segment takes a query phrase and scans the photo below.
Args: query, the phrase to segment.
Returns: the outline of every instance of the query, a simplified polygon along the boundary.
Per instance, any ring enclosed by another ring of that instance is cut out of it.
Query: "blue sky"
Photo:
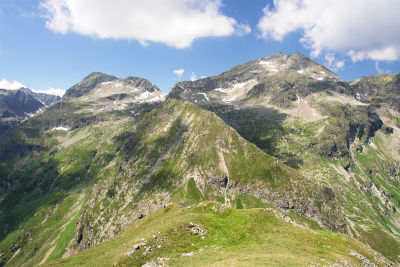
[[[36,90],[67,89],[90,73],[98,71],[120,77],[135,76],[146,78],[167,93],[177,81],[215,75],[239,64],[278,52],[289,54],[297,51],[328,67],[345,80],[352,80],[362,76],[383,73],[395,73],[400,71],[400,26],[397,17],[400,12],[399,0],[340,0],[334,1],[318,0],[147,0],[0,0],[0,87],[15,87],[21,84]],[[180,78],[173,70],[185,70]]]

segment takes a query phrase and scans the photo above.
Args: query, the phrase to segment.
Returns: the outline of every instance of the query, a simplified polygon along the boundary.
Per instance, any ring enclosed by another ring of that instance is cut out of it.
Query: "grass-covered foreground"
[[[148,217],[133,223],[115,239],[83,251],[74,256],[45,264],[45,266],[141,266],[147,263],[162,264],[173,266],[186,266],[195,264],[197,266],[259,266],[263,265],[282,266],[291,266],[347,264],[360,265],[368,263],[383,264],[370,249],[358,241],[346,235],[319,230],[317,226],[303,227],[307,222],[299,217],[292,214],[280,214],[272,209],[237,209],[227,208],[223,205],[212,202],[203,202],[195,206],[189,207],[180,207],[173,205],[160,210]],[[289,220],[296,223],[288,223]]]

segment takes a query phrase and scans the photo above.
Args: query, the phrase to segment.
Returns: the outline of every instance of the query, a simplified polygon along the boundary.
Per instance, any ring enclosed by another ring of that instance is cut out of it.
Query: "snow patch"
[[[222,99],[223,102],[230,102],[236,99],[237,97],[238,96],[234,96],[228,99]]]
[[[149,97],[150,95],[151,94],[147,91],[144,92],[135,98],[138,100],[143,100]]]
[[[299,70],[297,71],[299,74],[303,74],[304,72],[304,70]]]
[[[24,112],[24,114],[26,117],[26,119],[34,117],[41,113],[43,110],[43,108],[38,109],[35,113],[30,113]]]
[[[210,101],[209,98],[206,93],[196,93],[199,95],[203,95],[207,101]]]
[[[247,82],[235,84],[233,87],[233,89],[242,88],[250,81],[247,81]]]
[[[213,90],[218,91],[223,93],[226,93],[230,91],[231,91],[231,89],[227,89],[217,88]]]
[[[228,94],[237,89],[240,89],[244,87],[253,80],[250,80],[242,83],[238,83],[233,85],[233,86],[234,87],[229,89],[217,88],[213,90],[218,91],[222,93]]]
[[[24,112],[25,115],[30,118],[34,117],[36,115],[34,113],[30,113]]]
[[[312,74],[311,78],[312,76],[312,78],[317,80],[320,81],[324,80],[324,77],[319,75],[315,73],[313,74]]]
[[[61,127],[55,127],[51,130],[54,131],[56,130],[61,131],[69,131],[70,129],[69,128],[60,126]]]
[[[150,92],[146,91],[135,97],[135,99],[132,99],[131,97],[132,102],[144,103],[145,102],[152,102],[163,101],[165,98],[166,94],[162,92]]]
[[[100,84],[102,85],[106,85],[114,83],[111,81],[107,81],[109,82],[104,82]]]
[[[118,82],[114,84],[114,87],[121,87],[124,85],[120,82]]]
[[[259,64],[262,65],[266,65],[264,66],[270,70],[268,71],[274,72],[278,72],[278,68],[276,64],[272,62],[268,61],[260,61]]]

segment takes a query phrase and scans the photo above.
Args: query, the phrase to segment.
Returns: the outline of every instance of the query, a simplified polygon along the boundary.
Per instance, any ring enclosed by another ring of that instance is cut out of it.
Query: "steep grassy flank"
[[[372,251],[362,244],[346,235],[297,227],[278,218],[270,211],[259,209],[239,210],[227,208],[222,205],[210,202],[204,202],[189,208],[179,208],[175,206],[169,206],[140,221],[135,222],[131,225],[115,239],[84,251],[73,257],[52,262],[43,266],[141,266],[146,263],[165,263],[172,266],[184,266],[193,265],[200,266],[219,265],[254,266],[277,265],[291,266],[347,264],[360,265],[367,263],[383,264],[379,259],[375,259]],[[139,249],[135,249],[135,244],[141,244]]]
[[[392,133],[386,131],[375,107],[366,105],[344,96],[335,98],[335,94],[319,93],[311,96],[307,99],[311,105],[317,109],[325,117],[315,122],[306,122],[290,113],[281,113],[278,108],[248,107],[237,108],[233,105],[209,104],[204,107],[219,115],[226,123],[234,128],[247,140],[255,144],[260,148],[296,169],[309,179],[333,190],[339,205],[347,217],[347,230],[350,234],[367,243],[388,257],[397,261],[400,254],[399,232],[400,218],[398,211],[400,203],[399,186],[399,151],[400,146],[397,140],[399,136],[398,128],[394,129]],[[373,243],[369,232],[357,230],[358,225],[370,224],[375,225],[375,230],[379,229],[388,234],[374,236],[383,238]],[[388,249],[375,244],[386,243],[397,244]],[[237,207],[242,207],[241,201],[235,199]]]
[[[297,170],[310,179],[332,188],[340,206],[347,219],[348,233],[369,245],[394,261],[399,261],[400,252],[399,231],[399,215],[398,211],[400,203],[399,186],[399,151],[400,146],[398,140],[400,130],[396,127],[393,133],[386,132],[383,128],[379,129],[382,124],[375,110],[370,105],[354,106],[346,105],[336,101],[326,101],[323,96],[318,95],[310,101],[315,105],[319,105],[320,112],[326,115],[326,119],[310,123],[289,117],[282,125],[284,136],[275,136],[275,156],[283,158],[287,155],[294,155],[302,160],[297,165]],[[371,230],[366,231],[364,225],[369,225]],[[375,244],[390,244],[390,249],[382,245]],[[382,230],[381,234],[374,234]]]
[[[4,264],[10,260],[10,265],[18,265],[24,262],[28,265],[72,254],[114,238],[131,222],[149,215],[172,202],[185,206],[208,200],[215,200],[237,208],[265,207],[266,203],[304,216],[319,223],[323,227],[338,231],[344,231],[344,220],[333,193],[329,188],[311,183],[297,172],[264,153],[254,145],[248,143],[214,114],[183,100],[169,99],[138,120],[125,114],[104,113],[110,119],[91,121],[89,125],[66,132],[60,131],[48,131],[41,135],[23,135],[24,140],[29,144],[35,144],[41,148],[32,153],[19,153],[2,163],[1,176],[3,198],[0,204],[2,230],[0,244],[3,253],[0,257]],[[53,220],[44,220],[46,214],[57,214],[58,207],[70,207],[55,217],[62,221],[49,225]],[[44,234],[46,227],[53,230]],[[72,206],[75,213],[68,213]],[[77,199],[76,194],[82,196]]]

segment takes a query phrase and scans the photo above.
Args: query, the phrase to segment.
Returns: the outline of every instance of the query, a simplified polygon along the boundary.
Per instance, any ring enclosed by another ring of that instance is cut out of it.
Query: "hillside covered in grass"
[[[307,265],[352,265],[381,266],[400,263],[400,186],[400,115],[391,102],[384,99],[379,103],[360,97],[361,92],[373,90],[374,82],[369,85],[346,83],[324,67],[297,53],[289,56],[278,54],[241,65],[219,75],[195,81],[178,83],[168,97],[149,81],[135,77],[119,78],[100,73],[92,73],[70,89],[61,100],[32,117],[6,129],[0,139],[0,265],[13,266],[91,266],[124,266],[189,265]],[[395,90],[387,84],[388,91]]]
[[[207,266],[213,265],[222,266],[303,266],[316,265],[327,266],[336,265],[340,266],[351,265],[359,266],[366,265],[372,266],[388,264],[382,257],[360,242],[346,235],[324,231],[316,224],[293,213],[285,214],[271,208],[266,208],[265,204],[259,203],[258,208],[246,209],[235,209],[219,203],[211,202],[203,202],[185,208],[172,205],[156,212],[149,217],[136,222],[129,226],[117,238],[89,249],[69,258],[49,262],[43,266],[91,266],[95,261],[97,266],[141,266],[145,264],[151,265],[188,266],[186,265]]]
[[[88,122],[73,130],[48,130],[35,136],[28,133],[30,122],[19,128],[20,138],[27,144],[36,144],[31,152],[20,153],[16,151],[13,157],[2,163],[2,179],[1,224],[3,229],[1,245],[3,263],[33,265],[50,260],[65,257],[114,238],[135,220],[141,219],[172,203],[186,206],[208,200],[223,203],[231,207],[251,208],[258,203],[266,203],[270,206],[293,212],[311,220],[325,229],[343,232],[345,221],[336,202],[335,196],[329,188],[313,184],[293,169],[286,166],[246,141],[214,114],[185,101],[171,98],[144,115],[137,117],[122,113],[105,113],[106,119]],[[47,111],[41,116],[47,116]]]

